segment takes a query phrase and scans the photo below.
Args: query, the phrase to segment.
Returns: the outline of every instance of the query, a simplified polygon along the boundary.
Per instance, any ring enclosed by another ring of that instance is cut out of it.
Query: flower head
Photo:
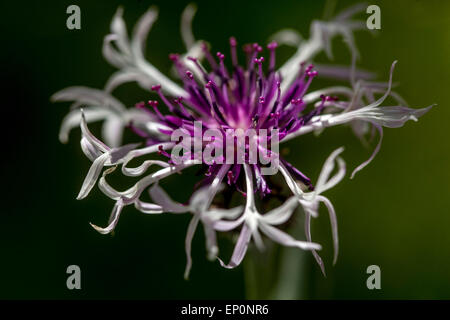
[[[192,238],[199,223],[204,225],[208,254],[211,259],[218,258],[222,267],[233,268],[241,264],[251,239],[259,249],[264,250],[263,235],[281,244],[312,251],[323,272],[324,265],[317,252],[322,247],[312,241],[310,227],[312,217],[318,217],[320,202],[327,208],[331,220],[336,263],[338,248],[337,221],[333,204],[323,193],[341,181],[345,175],[346,167],[341,155],[343,148],[337,148],[326,160],[318,179],[314,181],[281,157],[278,147],[281,143],[310,132],[319,132],[334,125],[349,124],[362,141],[371,126],[380,132],[380,141],[370,159],[355,169],[353,175],[369,163],[381,147],[382,127],[400,127],[408,120],[415,120],[430,109],[408,109],[399,95],[391,91],[394,62],[388,83],[382,84],[369,81],[371,75],[356,69],[356,48],[352,33],[365,25],[360,21],[351,19],[362,7],[350,8],[329,21],[313,21],[311,29],[311,38],[299,43],[292,31],[281,31],[274,36],[278,41],[271,41],[264,47],[256,43],[244,45],[245,59],[239,58],[237,39],[230,37],[230,53],[212,52],[207,42],[195,40],[190,28],[196,8],[188,5],[182,16],[182,37],[189,52],[169,55],[180,81],[175,82],[164,75],[144,58],[145,39],[157,16],[157,10],[151,7],[137,23],[129,40],[121,10],[117,11],[103,45],[103,54],[110,63],[119,69],[106,83],[104,90],[76,87],[64,89],[53,96],[54,101],[74,101],[73,110],[65,117],[59,138],[66,143],[70,130],[80,123],[82,133],[81,148],[92,163],[77,198],[84,199],[96,183],[104,194],[116,201],[107,227],[92,226],[102,234],[110,233],[115,227],[124,208],[129,205],[146,214],[189,213],[193,215],[186,235],[187,277],[192,263],[190,255]],[[205,176],[195,187],[187,205],[175,202],[159,184],[160,180],[193,166],[201,166]],[[350,68],[321,65],[316,69],[311,61],[322,50],[332,57],[331,38],[340,34],[348,45],[354,59]],[[118,85],[135,80],[142,88],[151,90],[151,99],[128,109],[110,94]],[[269,176],[278,173],[283,177],[292,194],[280,205],[263,214],[258,203],[272,197],[274,189]],[[227,232],[240,229],[234,252],[228,264],[220,258],[215,232]],[[278,227],[291,219],[300,204],[305,215],[305,241],[296,240]],[[108,183],[107,176],[119,167],[124,176],[141,177],[134,185],[123,191],[118,191]],[[350,80],[351,87],[337,86],[310,91],[310,85],[321,72],[326,76]],[[214,202],[217,194],[226,189],[240,193],[243,204],[232,208],[228,201],[220,208]],[[277,68],[276,47],[285,44],[298,46],[297,52],[281,67]],[[122,130],[127,128],[133,132],[145,145],[135,143],[122,145]],[[95,137],[88,128],[88,122],[103,120],[103,141]],[[129,163],[140,156],[146,158],[138,167],[130,167]],[[381,106],[388,97],[392,97],[399,105]],[[153,202],[141,201],[142,193],[147,190]]]

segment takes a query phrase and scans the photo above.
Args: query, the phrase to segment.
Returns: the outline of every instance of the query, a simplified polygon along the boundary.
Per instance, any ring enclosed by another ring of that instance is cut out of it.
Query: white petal
[[[195,41],[192,30],[192,22],[194,17],[197,10],[197,8],[195,4],[191,3],[186,6],[186,7],[183,11],[181,18],[180,30],[182,39],[188,51],[193,45],[194,45]]]
[[[144,52],[145,45],[147,38],[147,36],[153,24],[157,20],[158,12],[157,8],[152,6],[147,11],[139,20],[136,24],[133,31],[132,41],[131,46],[133,54],[136,56],[144,57]]]
[[[63,143],[67,143],[69,138],[69,133],[74,127],[79,127],[81,119],[81,112],[78,108],[70,111],[64,118],[62,122],[59,134],[59,140]],[[85,113],[87,122],[93,122],[102,120],[112,114],[110,111],[96,107],[88,107],[83,109]]]
[[[123,130],[124,124],[122,119],[116,116],[111,116],[107,118],[102,127],[102,136],[107,145],[113,147],[120,147],[122,140]]]
[[[116,112],[120,115],[126,110],[124,105],[119,101],[115,98],[106,92],[102,90],[81,86],[72,86],[59,91],[52,95],[51,100],[52,102],[71,101],[76,101],[82,104],[91,105],[100,107],[103,106]]]
[[[112,43],[116,41],[117,41],[118,37],[116,34],[110,34],[106,36],[105,36],[103,41],[102,52],[103,55],[106,60],[112,65],[118,68],[120,68],[125,67],[127,63],[127,59],[119,52],[118,52],[116,48],[113,47]]]
[[[309,212],[305,211],[305,216],[306,214],[305,221],[305,232],[307,241],[311,242],[312,241],[311,234],[311,216],[312,216]],[[323,261],[320,256],[316,251],[317,250],[311,250],[313,255],[321,270],[324,276],[326,276],[325,268],[324,265]]]
[[[103,152],[107,152],[111,149],[110,148],[92,134],[88,128],[83,110],[81,108],[81,113],[82,115],[80,125],[83,136],[90,144],[99,150]]]
[[[222,231],[223,232],[232,230],[236,228],[244,222],[245,218],[246,218],[244,214],[239,218],[237,219],[232,221],[222,220],[217,221],[213,223],[214,229],[218,231]]]
[[[146,214],[158,214],[163,213],[163,211],[162,207],[156,204],[145,202],[144,202],[140,200],[136,200],[134,203],[136,209]]]
[[[125,67],[111,75],[106,84],[105,85],[105,92],[111,92],[121,85],[125,83],[136,81],[143,89],[148,90],[154,83],[150,78],[138,70],[129,67]]]
[[[134,151],[136,147],[140,145],[140,143],[130,143],[132,144],[128,144],[115,148],[114,148],[109,152],[110,154],[110,163],[113,164],[119,163],[123,161],[123,158],[127,156],[133,149]]]
[[[85,198],[89,193],[95,184],[103,168],[105,163],[109,157],[109,153],[104,153],[96,159],[95,160],[92,164],[84,181],[80,191],[77,197],[77,201],[78,200]]]
[[[131,55],[131,52],[129,47],[129,43],[127,31],[125,22],[124,21],[122,16],[123,14],[123,8],[119,7],[117,10],[115,15],[112,20],[111,25],[111,32],[116,35],[117,35],[117,45],[122,52],[122,53],[127,55]]]
[[[350,178],[353,179],[356,173],[360,171],[370,163],[375,157],[379,151],[382,143],[383,137],[383,131],[382,127],[378,125],[374,125],[377,129],[379,133],[379,140],[376,147],[375,148],[369,159],[364,162],[354,169],[352,173]]]
[[[321,246],[315,243],[296,240],[292,237],[286,233],[280,230],[265,223],[261,223],[260,226],[261,231],[274,241],[279,243],[285,246],[296,247],[306,250],[320,250]]]
[[[276,41],[279,45],[285,45],[294,47],[298,47],[302,41],[302,37],[299,32],[293,29],[283,29],[270,36],[270,40]]]
[[[189,224],[188,229],[186,236],[185,243],[185,249],[187,260],[184,276],[185,279],[188,279],[191,267],[192,267],[191,248],[192,244],[192,240],[199,222],[200,216],[199,214],[194,214],[194,215]]]
[[[272,225],[277,225],[285,223],[292,215],[298,205],[298,198],[294,196],[288,199],[280,206],[270,211],[263,215],[260,219],[266,223]]]
[[[188,211],[189,207],[185,206],[180,203],[173,201],[167,193],[156,183],[149,190],[150,195],[154,202],[161,206],[164,212],[183,213]]]
[[[328,210],[329,214],[332,231],[333,243],[334,249],[334,253],[333,264],[336,264],[338,255],[338,248],[339,250],[338,241],[338,234],[337,219],[334,208],[332,204],[329,199],[323,196],[317,196],[317,199],[325,204]]]
[[[210,222],[214,222],[223,219],[236,219],[243,211],[243,206],[238,206],[230,209],[212,208],[211,208],[207,211],[204,213],[204,217],[202,219]]]
[[[222,260],[218,258],[219,261],[222,267],[229,269],[232,269],[238,266],[242,261],[248,248],[248,245],[251,238],[252,233],[250,229],[247,225],[248,224],[244,224],[241,231],[233,252],[231,259],[229,263],[230,264],[225,264]]]
[[[315,193],[319,194],[335,186],[339,182],[341,181],[345,174],[345,162],[341,159],[337,157],[345,150],[342,146],[331,153],[325,162],[323,166],[320,174],[316,184],[316,188]],[[329,177],[334,168],[336,158],[338,159],[338,163],[340,167],[337,174],[333,178],[329,179]]]
[[[92,162],[96,159],[103,154],[100,150],[95,147],[84,137],[81,138],[80,144],[83,152]]]

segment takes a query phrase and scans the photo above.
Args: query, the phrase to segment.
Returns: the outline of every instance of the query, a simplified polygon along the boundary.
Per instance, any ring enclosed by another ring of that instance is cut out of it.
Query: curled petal
[[[205,235],[206,241],[206,246],[208,254],[208,258],[209,260],[213,260],[217,257],[218,251],[216,233],[213,227],[207,224],[204,224]]]
[[[105,36],[103,41],[102,52],[103,55],[106,60],[112,65],[118,68],[122,68],[123,67],[127,64],[127,60],[118,52],[116,48],[113,47],[112,43],[116,41],[117,41],[118,37],[116,34],[110,34],[106,36]]]
[[[149,190],[150,195],[153,200],[156,203],[161,207],[164,212],[183,213],[188,211],[190,207],[187,207],[177,202],[173,201],[165,191],[156,183]]]
[[[280,45],[285,45],[293,47],[298,47],[302,41],[302,37],[299,32],[293,29],[283,29],[273,34],[270,38],[270,40],[275,41]]]
[[[156,7],[152,6],[147,11],[139,20],[136,24],[133,31],[131,46],[132,51],[134,55],[143,58],[144,54],[144,49],[147,37],[148,34],[153,24],[156,20],[158,15],[158,11]]]
[[[102,234],[107,234],[114,230],[114,229],[118,222],[121,212],[123,208],[123,204],[122,199],[119,199],[116,203],[112,211],[107,227],[103,228],[91,223],[90,224],[95,230]]]
[[[95,147],[84,137],[81,138],[80,143],[83,153],[93,162],[100,156],[102,155],[102,152]]]
[[[223,219],[235,219],[243,212],[243,208],[242,206],[238,206],[230,209],[212,208],[210,208],[206,213],[205,211],[204,217],[203,219],[207,221],[217,221]]]
[[[245,214],[244,213],[241,217],[235,220],[231,221],[220,220],[215,222],[214,223],[213,225],[215,230],[224,232],[232,230],[236,228],[244,222],[245,218]]]
[[[352,69],[346,66],[332,65],[323,65],[315,64],[315,69],[317,70],[321,77],[342,80],[347,80],[351,78]],[[359,79],[363,79],[367,80],[372,79],[376,76],[374,73],[364,70],[358,70],[360,69],[354,71],[354,76]]]
[[[111,92],[119,86],[125,83],[135,81],[140,86],[144,89],[148,89],[154,83],[151,78],[150,78],[141,72],[136,69],[130,68],[124,68],[111,75],[107,82],[105,86],[105,92]]]
[[[122,53],[127,55],[131,55],[131,52],[129,46],[129,42],[127,32],[126,25],[123,19],[123,8],[119,7],[116,12],[115,16],[113,18],[110,26],[112,34],[118,35],[116,41],[117,45],[122,52]]]
[[[163,143],[146,147],[141,149],[131,150],[128,155],[124,158],[122,168],[122,173],[127,176],[139,176],[143,174],[149,167],[153,165],[157,165],[163,167],[170,167],[170,165],[166,162],[158,160],[145,160],[140,166],[132,168],[128,167],[127,166],[130,161],[137,157],[157,152],[161,146],[163,150],[167,150],[171,148],[175,143],[170,142],[168,143]]]
[[[298,199],[294,196],[285,201],[282,205],[270,211],[263,215],[260,219],[264,222],[271,225],[277,225],[285,223],[292,215],[298,205]]]
[[[78,103],[100,107],[105,107],[110,110],[115,112],[119,115],[123,113],[126,109],[124,105],[115,98],[106,92],[101,90],[82,86],[74,86],[63,89],[57,92],[51,96],[51,101],[54,102],[73,101],[77,101]]]
[[[199,222],[200,216],[201,215],[194,215],[189,224],[186,236],[185,243],[185,249],[187,260],[184,276],[185,279],[188,279],[191,267],[192,267],[192,261],[191,252],[192,240]]]
[[[81,119],[81,112],[78,108],[70,111],[64,118],[62,122],[59,134],[59,140],[63,143],[67,143],[69,138],[69,133],[74,127],[79,127]],[[88,107],[83,109],[85,113],[87,123],[92,122],[103,120],[112,114],[110,111],[96,107]]]
[[[241,231],[233,252],[230,262],[226,265],[219,257],[218,259],[222,267],[229,269],[232,269],[238,266],[242,261],[248,248],[248,245],[251,238],[252,232],[248,225],[244,224]]]
[[[383,138],[383,131],[382,127],[378,125],[374,125],[377,129],[379,133],[379,140],[376,147],[375,148],[369,159],[364,162],[354,169],[352,173],[350,178],[353,179],[356,173],[360,171],[370,163],[375,157],[379,151],[380,150]]]
[[[311,216],[312,216],[309,212],[305,210],[305,216],[306,214],[305,221],[305,232],[307,241],[311,242],[312,241],[311,232]],[[326,276],[325,268],[324,265],[323,261],[320,256],[317,252],[316,250],[311,250],[314,258],[318,264],[324,276]]]
[[[345,163],[342,159],[337,157],[344,151],[344,147],[340,147],[331,153],[325,162],[322,168],[321,172],[317,181],[316,190],[317,194],[321,193],[335,186],[339,182],[340,182],[345,174]],[[329,179],[329,177],[334,168],[336,157],[339,165],[339,170],[337,174],[333,178]]]
[[[305,95],[302,100],[306,103],[309,103],[318,100],[323,95],[339,95],[337,94],[345,95],[350,98],[352,97],[353,93],[353,92],[350,88],[341,86],[337,86],[335,87],[331,87],[311,92]]]
[[[144,202],[140,200],[136,200],[134,203],[137,210],[138,210],[146,214],[158,214],[163,213],[163,211],[162,207],[156,204],[145,202]]]
[[[323,196],[317,196],[317,200],[323,202],[326,206],[328,210],[332,231],[333,242],[334,252],[333,264],[336,264],[337,260],[339,247],[338,242],[338,234],[337,219],[334,208],[332,204],[329,199]]]
[[[320,250],[321,246],[315,243],[296,240],[292,237],[286,233],[276,228],[264,223],[261,223],[260,226],[261,231],[267,236],[273,240],[285,246],[296,247],[300,248],[304,250]]]
[[[95,184],[104,166],[105,162],[109,159],[109,155],[108,153],[104,153],[96,159],[94,161],[92,164],[84,181],[80,191],[77,197],[77,201],[78,200],[85,198],[89,193]]]
[[[114,147],[119,147],[121,144],[124,124],[121,118],[114,115],[107,118],[103,124],[102,129],[102,137],[107,145]]]
[[[80,125],[83,136],[92,146],[103,152],[107,152],[111,149],[107,146],[92,134],[89,129],[87,125],[86,118],[82,109],[81,110],[82,117],[81,120]]]
[[[405,122],[409,120],[418,121],[418,118],[428,112],[434,105],[431,105],[425,108],[415,109],[400,106],[382,107],[376,108],[369,110],[365,110],[356,116],[355,118],[360,119],[371,122],[378,125],[391,128],[397,128],[403,126]]]
[[[113,164],[117,163],[125,157],[130,151],[135,149],[136,147],[140,145],[140,143],[130,143],[132,144],[127,144],[117,148],[113,148],[109,153],[111,158],[110,157],[110,162]]]

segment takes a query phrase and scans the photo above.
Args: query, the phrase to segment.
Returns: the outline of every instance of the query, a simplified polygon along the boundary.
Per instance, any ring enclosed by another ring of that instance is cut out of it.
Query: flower
[[[226,67],[226,55],[218,51],[214,56],[206,42],[196,41],[191,31],[191,24],[196,8],[190,4],[182,14],[182,37],[188,53],[169,55],[180,82],[172,81],[143,57],[147,35],[157,16],[157,8],[151,7],[137,23],[130,40],[122,16],[123,10],[119,8],[112,21],[110,34],[104,38],[103,54],[107,61],[119,69],[107,82],[103,90],[80,87],[70,87],[53,95],[52,101],[74,101],[72,109],[63,121],[60,133],[60,140],[67,143],[69,131],[80,123],[82,134],[81,143],[82,151],[93,162],[76,199],[84,199],[96,183],[104,194],[115,201],[108,225],[104,228],[91,224],[101,234],[110,233],[115,227],[124,208],[129,205],[146,214],[176,213],[192,213],[186,237],[185,246],[187,257],[186,278],[191,268],[191,242],[198,224],[203,223],[209,259],[218,259],[224,268],[233,268],[241,264],[251,239],[261,251],[265,249],[262,234],[280,244],[311,251],[324,274],[324,264],[317,252],[322,247],[311,240],[311,218],[318,216],[320,202],[328,209],[332,228],[335,264],[338,251],[337,219],[332,202],[322,194],[337,184],[344,178],[346,170],[345,162],[341,157],[342,147],[331,153],[315,183],[281,156],[277,149],[279,144],[304,134],[321,131],[329,127],[342,124],[350,124],[356,134],[362,141],[371,126],[380,132],[380,141],[371,157],[355,169],[351,177],[371,161],[381,147],[382,127],[399,128],[408,120],[416,120],[431,108],[409,109],[398,94],[391,91],[394,62],[391,68],[389,81],[386,85],[370,81],[372,74],[356,69],[357,50],[352,32],[364,28],[364,22],[350,19],[365,7],[359,5],[348,9],[329,21],[313,21],[310,39],[303,40],[291,30],[281,30],[267,46],[268,59],[262,46],[256,43],[244,46],[245,62],[238,60],[237,39],[230,37],[231,70]],[[352,87],[336,86],[309,92],[309,86],[319,73],[312,63],[315,56],[323,50],[332,59],[331,39],[340,34],[348,46],[353,57],[351,68],[322,65],[317,68],[325,76],[350,80]],[[177,203],[159,184],[160,180],[193,166],[205,168],[205,177],[195,188],[187,204]],[[118,85],[135,80],[142,88],[151,90],[157,98],[136,104],[134,108],[127,108],[111,94]],[[279,206],[261,214],[257,203],[271,199],[274,187],[267,176],[280,172],[292,194]],[[240,228],[239,235],[229,264],[220,259],[216,236],[216,232],[229,232]],[[305,217],[305,241],[296,240],[278,227],[291,219],[298,206],[302,207]],[[119,167],[124,176],[141,178],[134,185],[123,191],[118,191],[108,183],[107,176]],[[214,202],[216,195],[226,189],[240,192],[245,198],[243,206],[230,207],[230,202],[219,208]],[[298,45],[297,52],[282,66],[277,69],[275,52],[278,45]],[[145,141],[145,147],[135,143],[122,145],[122,131],[128,128]],[[89,122],[104,120],[102,133],[103,141],[95,137],[88,128]],[[141,157],[147,157],[138,167],[130,167],[128,163]],[[400,105],[392,106],[380,106],[389,96]],[[147,189],[153,202],[145,202],[140,198]],[[162,155],[167,159],[147,158],[151,155]],[[160,111],[160,103],[166,108],[168,112]],[[384,92],[383,96],[375,100],[375,95]],[[203,58],[209,65],[208,69],[203,64]],[[177,157],[182,150],[184,157]]]

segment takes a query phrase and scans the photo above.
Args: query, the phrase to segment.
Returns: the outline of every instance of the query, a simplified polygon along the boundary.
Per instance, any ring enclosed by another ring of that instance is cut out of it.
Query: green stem
[[[251,300],[260,299],[289,300],[305,299],[305,283],[307,267],[306,263],[307,259],[307,252],[294,248],[285,248],[267,241],[267,247],[263,252],[259,252],[255,247],[249,247],[247,256],[244,260],[244,268],[246,288],[246,297]],[[298,224],[294,224],[289,232],[295,237],[301,237],[301,233],[302,227]]]

